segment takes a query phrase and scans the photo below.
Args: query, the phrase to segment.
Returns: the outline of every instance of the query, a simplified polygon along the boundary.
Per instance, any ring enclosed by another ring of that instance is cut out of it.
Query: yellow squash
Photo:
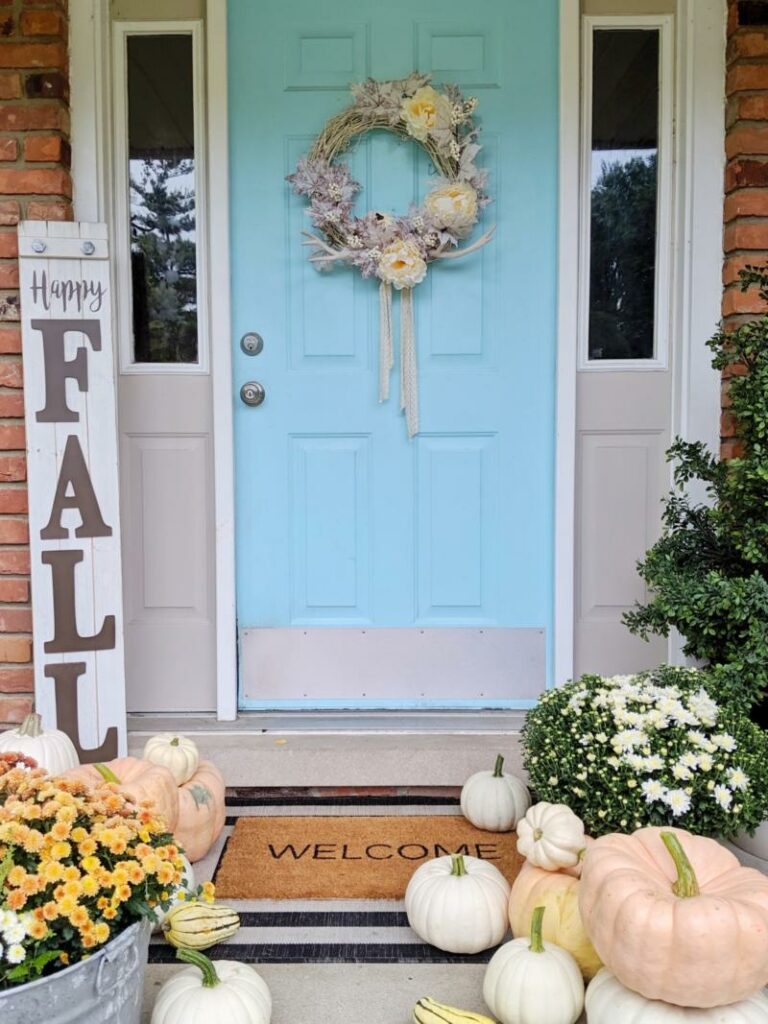
[[[492,1019],[484,1015],[470,1011],[460,1009],[440,1003],[428,997],[422,997],[417,1003],[413,1012],[413,1019],[416,1024],[495,1024]]]

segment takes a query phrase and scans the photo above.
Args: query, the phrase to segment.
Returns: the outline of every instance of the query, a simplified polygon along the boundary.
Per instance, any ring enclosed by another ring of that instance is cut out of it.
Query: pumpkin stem
[[[106,782],[118,784],[121,782],[115,774],[106,764],[100,763],[94,763],[93,767],[94,767]]]
[[[661,832],[661,838],[674,862],[678,876],[672,887],[674,894],[682,898],[687,898],[700,895],[700,889],[694,869],[679,840],[678,836],[670,832]]]
[[[22,736],[39,737],[43,733],[41,715],[35,712],[28,713],[18,729],[18,735]]]
[[[175,747],[179,745],[179,737],[175,736],[171,740],[169,745]]]
[[[499,754],[496,759],[493,775],[494,778],[499,778],[503,777],[503,769],[504,759],[503,755]]]
[[[214,963],[206,956],[202,953],[198,951],[179,947],[176,951],[176,958],[184,962],[192,965],[198,967],[202,974],[203,978],[203,988],[214,988],[221,983],[216,971]]]
[[[534,909],[532,916],[530,936],[530,951],[536,953],[541,953],[545,952],[542,936],[542,926],[545,910],[545,906],[539,906]]]
[[[452,864],[451,876],[457,877],[461,877],[467,874],[464,858],[463,854],[451,854]]]

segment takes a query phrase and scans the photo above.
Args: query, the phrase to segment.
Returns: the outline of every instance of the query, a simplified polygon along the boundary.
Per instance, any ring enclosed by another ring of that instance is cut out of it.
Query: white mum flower
[[[686,737],[699,747],[705,750],[715,749],[714,746],[708,736],[699,730],[689,730]]]
[[[607,734],[603,732],[600,732],[596,734],[595,738],[599,743],[604,744],[608,742],[608,738]]]
[[[645,717],[648,725],[658,730],[662,730],[668,727],[669,723],[669,717],[665,715],[657,708],[654,708],[647,712]]]
[[[749,778],[743,770],[736,768],[729,768],[726,773],[728,779],[728,783],[731,789],[742,790],[746,790],[750,782]]]
[[[23,946],[19,943],[14,944],[9,946],[6,952],[6,958],[9,963],[14,964],[21,964],[26,958],[26,952]]]
[[[675,818],[685,813],[690,809],[691,801],[689,794],[682,789],[676,789],[674,790],[668,790],[663,798],[665,803],[669,806]]]
[[[613,746],[625,750],[630,750],[637,746],[641,746],[648,742],[648,738],[645,733],[640,730],[634,729],[629,729],[618,732],[612,739]]]
[[[686,781],[691,779],[693,775],[691,769],[680,763],[677,764],[672,767],[672,773],[675,778],[680,781]]]
[[[728,810],[732,802],[733,798],[732,794],[727,787],[720,785],[716,785],[714,788],[714,797],[716,801],[724,810]]]
[[[679,764],[687,768],[694,770],[699,767],[699,756],[691,752],[686,752],[680,759]]]
[[[22,942],[26,935],[26,929],[24,925],[20,920],[17,919],[3,930],[3,938],[8,945],[11,945]]]
[[[688,707],[698,718],[702,724],[709,726],[715,725],[718,716],[719,710],[717,703],[707,694],[705,690],[701,689],[688,698]]]
[[[729,734],[717,734],[712,737],[713,743],[720,749],[729,752],[731,752],[735,750],[737,746],[735,739]]]
[[[647,803],[650,803],[661,800],[665,800],[665,796],[667,792],[666,788],[657,780],[647,780],[642,783],[641,788]]]
[[[648,756],[644,759],[643,770],[647,772],[661,771],[665,766],[664,758],[657,754]]]
[[[708,753],[705,752],[698,755],[698,765],[701,770],[705,772],[711,771],[714,764],[712,756]]]
[[[644,758],[637,754],[631,753],[624,756],[623,761],[635,772],[643,770],[645,762]]]

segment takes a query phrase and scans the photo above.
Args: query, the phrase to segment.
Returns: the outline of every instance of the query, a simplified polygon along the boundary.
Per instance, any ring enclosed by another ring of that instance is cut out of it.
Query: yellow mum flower
[[[24,868],[19,865],[15,865],[9,872],[6,879],[7,884],[16,887],[20,887],[28,875]]]
[[[103,915],[106,920],[110,920],[114,919],[117,915],[117,910],[110,906],[107,906],[103,911]]]
[[[32,920],[27,926],[27,932],[30,937],[39,941],[45,939],[49,931],[47,926],[44,922],[37,920]]]
[[[130,886],[126,884],[124,884],[117,887],[114,894],[113,899],[119,902],[124,902],[131,898],[132,890]]]
[[[50,857],[54,860],[62,860],[70,856],[71,852],[71,846],[69,842],[62,841],[53,844],[50,851]]]
[[[99,884],[93,876],[89,875],[84,878],[82,882],[82,892],[87,896],[94,896],[99,890]]]
[[[96,841],[90,837],[86,837],[78,843],[78,851],[82,857],[89,858],[96,853],[97,847]]]
[[[69,915],[69,920],[72,926],[82,930],[91,922],[88,912],[84,906],[77,906]]]
[[[65,895],[77,898],[83,893],[83,885],[78,881],[70,881],[64,884],[64,891]]]
[[[57,901],[59,914],[61,916],[69,916],[74,912],[78,905],[77,900],[73,897],[65,895]]]
[[[59,917],[59,908],[53,900],[43,904],[42,911],[45,920],[52,921]]]
[[[69,838],[71,831],[71,825],[67,822],[57,820],[51,828],[49,834],[55,840],[60,841]]]
[[[92,856],[86,856],[81,862],[81,866],[84,871],[89,874],[92,874],[98,871],[102,866],[98,857]]]
[[[63,877],[64,881],[78,881],[81,877],[81,873],[79,869],[76,865],[69,865],[64,870],[64,875]]]
[[[202,898],[207,902],[213,902],[215,898],[215,887],[214,883],[210,881],[203,882],[202,891]]]
[[[83,842],[89,838],[89,833],[84,827],[77,827],[72,830],[71,837],[72,841],[79,844]]]
[[[64,867],[56,861],[47,861],[40,866],[39,871],[42,878],[48,883],[54,883],[60,881],[64,875]]]
[[[109,925],[104,922],[99,922],[94,926],[93,933],[94,937],[99,944],[103,944],[109,939],[110,933]]]

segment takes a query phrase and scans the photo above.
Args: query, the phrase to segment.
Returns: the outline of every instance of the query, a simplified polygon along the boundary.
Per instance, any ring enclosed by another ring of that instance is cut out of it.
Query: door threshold
[[[520,710],[486,710],[318,711],[268,711],[240,712],[235,721],[219,721],[214,715],[202,713],[132,714],[128,716],[128,732],[142,735],[162,731],[173,731],[225,735],[229,733],[280,734],[349,734],[363,733],[397,734],[402,733],[429,734],[491,734],[520,732],[526,713]]]

